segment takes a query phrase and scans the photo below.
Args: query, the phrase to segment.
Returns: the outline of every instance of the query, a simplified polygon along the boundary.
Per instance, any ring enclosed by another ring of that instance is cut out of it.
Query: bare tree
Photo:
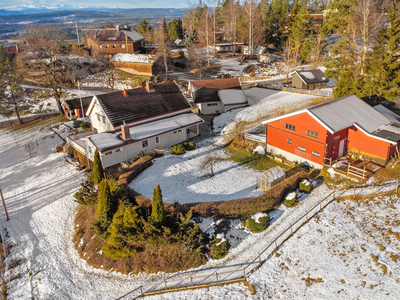
[[[203,55],[201,47],[200,49],[197,44],[192,44],[188,49],[188,59],[190,62],[192,68],[196,69],[200,79],[201,81],[204,70],[205,65],[206,67],[206,57]]]
[[[24,78],[49,86],[57,104],[58,109],[62,114],[61,98],[67,88],[71,87],[73,82],[77,78],[73,74],[70,61],[68,56],[71,50],[69,45],[64,42],[61,26],[52,25],[40,25],[42,26],[30,27],[25,35],[20,39],[23,44],[22,51],[17,57],[17,62]]]
[[[168,37],[168,32],[166,27],[165,18],[162,18],[162,21],[159,27],[160,28],[155,29],[154,34],[155,43],[157,44],[158,50],[158,57],[163,57],[165,70],[166,79],[168,79],[168,58],[170,47],[171,49],[171,44]]]
[[[212,15],[212,10],[207,7],[206,7],[203,12],[203,13],[200,18],[200,20],[197,31],[198,35],[197,36],[199,42],[201,46],[206,48],[207,58],[207,64],[210,65],[210,55],[209,51],[210,49],[210,45],[213,39],[212,26],[213,28],[211,13]]]
[[[32,158],[35,154],[34,150],[35,146],[35,143],[32,141],[29,142],[24,146],[26,151],[28,152],[29,156],[29,158]]]
[[[214,153],[208,153],[201,162],[200,167],[202,169],[210,169],[210,177],[213,177],[214,175],[214,168],[215,164],[219,162],[222,159]]]
[[[312,46],[310,50],[311,64],[313,69],[315,69],[322,63],[323,57],[323,52],[325,48],[326,44],[322,33],[319,33],[314,40],[314,44]]]

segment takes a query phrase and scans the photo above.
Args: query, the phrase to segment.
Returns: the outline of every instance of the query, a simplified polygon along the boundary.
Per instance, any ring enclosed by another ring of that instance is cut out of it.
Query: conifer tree
[[[98,195],[98,201],[96,211],[96,218],[97,220],[103,228],[107,227],[112,217],[112,206],[113,198],[111,194],[110,187],[108,182],[107,179],[103,179],[100,184],[100,187]]]
[[[162,198],[162,194],[161,189],[159,183],[153,190],[152,208],[151,219],[154,224],[162,224],[165,218],[165,214],[164,205]]]
[[[140,35],[145,36],[147,32],[150,27],[147,21],[145,20],[147,19],[143,19],[139,24],[138,28],[138,32]]]
[[[93,180],[95,184],[98,184],[103,180],[104,176],[104,172],[101,161],[99,152],[96,148],[94,156],[93,169]]]

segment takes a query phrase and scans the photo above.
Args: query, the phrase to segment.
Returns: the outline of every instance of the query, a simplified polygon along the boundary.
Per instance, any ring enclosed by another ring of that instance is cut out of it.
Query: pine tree
[[[161,189],[159,183],[153,190],[152,208],[151,219],[153,223],[158,225],[163,223],[165,216],[164,204],[162,198],[162,194]]]
[[[147,32],[150,27],[146,20],[147,19],[143,19],[139,24],[138,28],[138,32],[140,35],[145,36]]]
[[[110,187],[108,182],[107,179],[103,179],[100,184],[100,186],[98,196],[98,201],[96,211],[96,218],[98,222],[102,225],[108,225],[108,224],[112,217],[112,206],[113,198],[111,194]]]
[[[104,176],[104,172],[101,161],[99,152],[96,148],[94,156],[93,169],[93,180],[95,184],[98,184],[103,180]]]
[[[172,21],[168,23],[168,34],[169,38],[173,41],[177,39],[182,39],[183,37],[182,20],[179,18],[175,19],[172,20]]]
[[[291,19],[292,21],[290,28],[290,35],[291,43],[294,49],[293,50],[298,61],[301,57],[302,46],[307,35],[311,31],[310,20],[310,13],[306,4],[303,4],[300,9],[293,7]],[[298,1],[294,4],[298,3]]]

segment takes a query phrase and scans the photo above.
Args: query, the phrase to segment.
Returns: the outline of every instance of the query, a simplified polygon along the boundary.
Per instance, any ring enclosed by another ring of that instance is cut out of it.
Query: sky
[[[115,1],[105,0],[87,1],[71,0],[67,1],[63,0],[18,0],[10,2],[9,0],[0,0],[0,8],[22,5],[39,5],[48,6],[65,4],[70,5],[95,6],[113,7],[124,8],[178,8],[189,7],[189,0],[148,0],[144,1],[136,0],[121,0]]]

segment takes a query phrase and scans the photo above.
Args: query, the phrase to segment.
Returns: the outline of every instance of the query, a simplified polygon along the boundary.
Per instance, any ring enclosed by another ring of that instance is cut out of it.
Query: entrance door
[[[344,139],[340,141],[339,145],[338,158],[343,156],[344,152],[345,143],[345,139]]]

